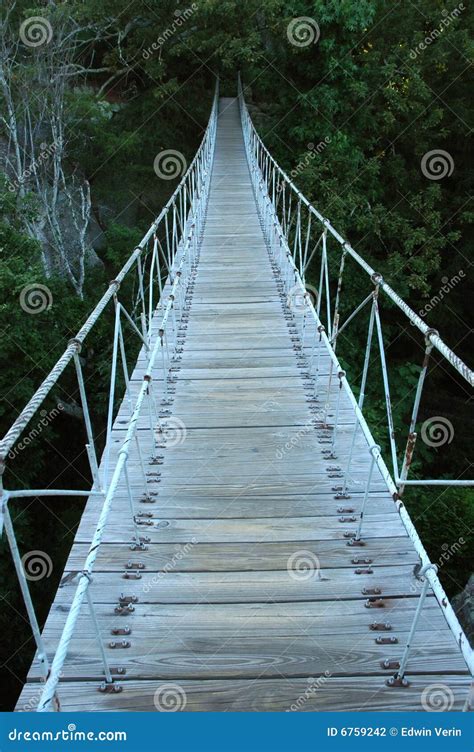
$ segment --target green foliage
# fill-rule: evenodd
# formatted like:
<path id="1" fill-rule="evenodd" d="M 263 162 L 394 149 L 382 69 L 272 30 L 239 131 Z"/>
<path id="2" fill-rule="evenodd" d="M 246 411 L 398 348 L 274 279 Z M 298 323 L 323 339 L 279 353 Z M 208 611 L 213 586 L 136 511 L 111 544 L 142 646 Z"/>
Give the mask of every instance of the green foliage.
<path id="1" fill-rule="evenodd" d="M 181 151 L 189 163 L 201 138 L 207 118 L 216 74 L 220 74 L 222 95 L 235 96 L 237 70 L 241 70 L 252 115 L 268 147 L 287 172 L 299 168 L 295 183 L 416 311 L 421 309 L 449 278 L 470 266 L 468 225 L 473 221 L 467 198 L 472 158 L 467 138 L 471 120 L 469 78 L 465 72 L 472 57 L 472 9 L 464 8 L 424 50 L 419 47 L 446 16 L 442 0 L 403 3 L 375 0 L 197 0 L 187 17 L 178 19 L 175 1 L 69 0 L 66 12 L 84 28 L 80 64 L 86 72 L 71 81 L 66 100 L 69 121 L 75 125 L 68 147 L 69 170 L 80 169 L 90 182 L 93 202 L 106 238 L 99 254 L 104 266 L 88 271 L 83 302 L 77 299 L 63 279 L 45 277 L 40 248 L 25 232 L 25 220 L 35 217 L 35 197 L 27 194 L 21 201 L 6 186 L 0 194 L 0 310 L 2 323 L 0 427 L 5 431 L 62 351 L 174 187 L 173 181 L 159 180 L 153 169 L 154 156 L 165 148 Z M 445 545 L 462 537 L 467 543 L 441 569 L 441 577 L 450 595 L 464 587 L 469 571 L 466 552 L 472 543 L 473 501 L 470 490 L 408 490 L 406 504 L 434 562 L 438 560 Z M 471 442 L 463 383 L 434 356 L 418 423 L 434 415 L 449 415 L 455 428 L 455 443 L 432 449 L 418 438 L 412 475 L 460 477 L 470 462 L 465 453 Z M 403 451 L 424 346 L 415 330 L 403 323 L 396 309 L 384 299 L 381 304 L 396 436 Z M 49 483 L 51 451 L 57 452 L 58 483 L 80 486 L 88 475 L 82 435 L 73 419 L 61 416 L 44 431 L 45 442 L 36 442 L 34 467 L 24 452 L 15 457 L 8 479 L 10 486 Z M 55 561 L 60 572 L 82 505 L 64 500 L 59 516 L 15 507 L 15 525 L 22 549 L 55 547 Z M 94 389 L 94 425 L 101 436 L 107 404 L 113 314 L 108 311 L 95 327 L 83 354 L 85 376 Z M 472 311 L 464 280 L 426 318 L 465 359 L 469 354 L 466 332 Z M 364 413 L 387 457 L 389 453 L 381 373 L 374 340 Z M 354 386 L 360 383 L 368 320 L 364 311 L 338 339 L 338 352 Z M 10 621 L 26 641 L 21 605 L 10 564 L 0 566 L 0 584 L 13 607 L 3 615 L 2 634 L 11 634 Z M 419 167 L 424 153 L 443 148 L 454 158 L 454 174 L 440 181 L 429 181 Z M 341 320 L 367 295 L 367 278 L 353 267 L 345 271 Z M 299 47 L 287 40 L 288 23 L 299 16 L 316 20 L 321 34 L 317 43 Z M 52 295 L 52 305 L 34 316 L 25 312 L 18 301 L 24 288 L 31 285 L 45 285 Z M 31 15 L 62 13 L 62 8 L 20 0 L 15 11 L 16 23 Z M 62 400 L 78 400 L 73 374 L 68 373 L 48 402 L 48 410 Z M 42 619 L 58 580 L 51 580 L 48 593 L 35 591 Z M 333 282 L 338 262 L 335 245 L 328 244 Z M 311 159 L 306 159 L 310 145 L 327 144 Z M 20 675 L 30 661 L 26 652 L 15 670 Z M 33 52 L 23 49 L 25 66 L 33 64 Z M 309 269 L 309 281 L 317 285 L 319 269 Z"/>
<path id="2" fill-rule="evenodd" d="M 26 236 L 19 226 L 19 216 L 24 210 L 17 202 L 13 205 L 10 193 L 4 191 L 0 196 L 0 211 L 3 217 L 0 224 L 0 311 L 3 334 L 0 340 L 0 358 L 7 367 L 2 368 L 0 375 L 0 387 L 3 398 L 0 408 L 0 419 L 2 427 L 6 430 L 19 407 L 26 403 L 44 376 L 51 361 L 60 355 L 64 348 L 65 336 L 72 331 L 86 311 L 84 304 L 75 297 L 62 279 L 46 277 L 42 265 L 39 244 Z M 70 305 L 63 305 L 67 298 Z"/>
<path id="3" fill-rule="evenodd" d="M 421 532 L 423 541 L 432 561 L 438 565 L 440 577 L 449 596 L 459 593 L 466 585 L 466 574 L 472 571 L 474 565 L 473 552 L 474 503 L 471 490 L 449 488 L 440 492 L 439 490 L 411 489 L 407 492 L 405 501 L 417 530 Z"/>
<path id="4" fill-rule="evenodd" d="M 104 255 L 107 261 L 111 263 L 114 267 L 118 269 L 123 265 L 130 255 L 130 249 L 133 248 L 136 240 L 136 231 L 126 226 L 116 224 L 112 224 L 106 232 L 107 245 Z"/>

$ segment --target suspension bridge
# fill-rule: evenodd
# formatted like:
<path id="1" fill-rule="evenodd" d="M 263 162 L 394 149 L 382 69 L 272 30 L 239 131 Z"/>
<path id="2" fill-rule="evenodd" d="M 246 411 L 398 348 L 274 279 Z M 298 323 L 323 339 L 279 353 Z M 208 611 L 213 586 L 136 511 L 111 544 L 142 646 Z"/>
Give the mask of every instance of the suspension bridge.
<path id="1" fill-rule="evenodd" d="M 209 123 L 197 155 L 169 201 L 78 334 L 3 439 L 0 450 L 4 460 L 67 367 L 76 371 L 93 486 L 85 491 L 49 489 L 2 490 L 4 523 L 37 648 L 16 710 L 146 711 L 427 710 L 440 693 L 446 710 L 466 709 L 473 665 L 471 649 L 401 498 L 406 485 L 472 485 L 472 481 L 409 479 L 420 400 L 432 349 L 472 385 L 472 372 L 309 203 L 271 157 L 254 128 L 240 86 L 238 99 L 215 97 Z M 56 595 L 42 632 L 38 624 L 8 505 L 10 500 L 83 494 L 88 500 Z M 401 467 L 393 424 L 379 301 L 385 295 L 417 329 L 425 350 Z M 90 331 L 108 305 L 115 309 L 106 447 L 99 462 L 80 353 Z M 363 414 L 371 351 L 377 347 L 382 367 L 393 468 L 389 470 Z M 365 358 L 357 400 L 336 355 L 337 335 L 365 308 L 369 315 Z M 340 301 L 349 262 L 367 275 L 367 296 L 345 322 L 340 321 Z M 132 372 L 128 371 L 124 329 L 140 340 L 141 350 Z M 320 260 L 319 290 L 315 301 L 306 293 L 305 271 Z M 329 240 L 339 249 L 337 287 L 328 278 Z M 121 284 L 135 275 L 133 306 L 121 299 Z M 117 373 L 122 373 L 126 389 L 117 413 Z"/>

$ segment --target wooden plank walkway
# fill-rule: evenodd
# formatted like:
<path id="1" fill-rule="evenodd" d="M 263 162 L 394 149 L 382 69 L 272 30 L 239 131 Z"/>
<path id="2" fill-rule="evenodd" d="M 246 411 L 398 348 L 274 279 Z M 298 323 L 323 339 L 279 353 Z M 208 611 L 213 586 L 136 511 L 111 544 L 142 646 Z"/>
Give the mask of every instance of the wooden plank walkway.
<path id="1" fill-rule="evenodd" d="M 324 454 L 331 433 L 314 425 L 314 386 L 305 376 L 304 360 L 294 348 L 292 324 L 274 278 L 252 192 L 235 100 L 221 100 L 214 167 L 205 230 L 172 404 L 161 405 L 168 433 L 162 451 L 164 464 L 147 466 L 154 503 L 141 504 L 144 491 L 136 450 L 132 450 L 130 480 L 139 511 L 145 514 L 143 531 L 150 539 L 145 551 L 130 551 L 133 530 L 124 483 L 114 501 L 91 588 L 110 665 L 120 669 L 121 694 L 102 694 L 97 691 L 103 672 L 88 610 L 84 604 L 58 689 L 63 710 L 164 710 L 168 702 L 186 710 L 422 710 L 422 693 L 433 684 L 444 684 L 453 710 L 463 707 L 470 681 L 465 664 L 434 596 L 426 598 L 408 667 L 409 688 L 388 688 L 384 682 L 394 671 L 382 667 L 383 660 L 400 660 L 421 589 L 412 572 L 418 558 L 381 477 L 374 473 L 364 523 L 364 548 L 350 548 L 346 535 L 355 532 L 371 456 L 362 437 L 357 438 L 350 501 L 337 501 L 333 485 L 346 462 L 355 421 L 348 399 L 342 397 L 337 458 L 329 461 Z M 67 584 L 67 575 L 82 568 L 102 502 L 97 496 L 89 500 L 43 634 L 52 657 L 75 589 Z M 31 709 L 41 692 L 40 670 L 35 660 L 16 709 Z M 124 402 L 113 426 L 112 467 L 127 425 L 128 407 Z M 148 418 L 142 417 L 137 434 L 145 456 L 149 456 Z M 114 613 L 121 594 L 135 598 L 133 610 L 124 616 Z M 146 362 L 141 354 L 132 377 L 132 397 L 137 394 Z M 372 588 L 380 588 L 380 609 L 366 606 Z M 320 385 L 326 387 L 330 358 L 322 355 Z M 328 415 L 333 418 L 338 385 L 332 385 Z M 124 578 L 137 563 L 141 566 L 140 579 Z M 391 625 L 389 631 L 374 631 L 375 623 Z M 125 637 L 113 635 L 117 628 L 130 631 Z M 110 647 L 124 638 L 129 647 Z"/>

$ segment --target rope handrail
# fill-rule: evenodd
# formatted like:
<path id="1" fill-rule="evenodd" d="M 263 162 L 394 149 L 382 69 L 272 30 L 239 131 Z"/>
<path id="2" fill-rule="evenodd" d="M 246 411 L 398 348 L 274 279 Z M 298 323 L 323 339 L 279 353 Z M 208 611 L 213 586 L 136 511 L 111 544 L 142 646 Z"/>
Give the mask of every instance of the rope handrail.
<path id="1" fill-rule="evenodd" d="M 92 579 L 92 573 L 107 522 L 111 506 L 116 494 L 119 482 L 126 468 L 126 464 L 132 442 L 135 438 L 138 422 L 144 402 L 147 396 L 158 352 L 163 345 L 163 337 L 159 333 L 155 340 L 154 346 L 150 355 L 140 389 L 127 429 L 125 438 L 118 453 L 118 458 L 104 501 L 99 518 L 84 565 L 79 575 L 79 581 L 49 672 L 38 706 L 38 712 L 48 711 L 54 699 L 56 690 L 83 601 Z M 159 332 L 164 332 L 169 315 L 173 305 L 173 296 L 176 292 L 180 277 L 176 276 L 160 325 Z M 184 263 L 185 252 L 180 265 Z M 189 241 L 185 250 L 189 251 Z"/>
<path id="2" fill-rule="evenodd" d="M 84 323 L 18 416 L 0 442 L 0 479 L 5 469 L 5 462 L 8 454 L 61 375 L 72 360 L 77 349 L 77 343 L 82 344 L 119 288 L 121 284 L 140 257 L 150 239 L 156 232 L 159 226 L 175 204 L 178 196 L 182 193 L 194 171 L 205 145 L 210 125 L 215 117 L 217 110 L 219 84 L 217 80 L 211 112 L 206 130 L 196 153 L 172 195 L 162 209 L 134 250 L 114 280 L 110 282 L 109 286 Z"/>
<path id="3" fill-rule="evenodd" d="M 149 482 L 137 433 L 138 422 L 147 404 L 152 460 L 156 455 L 158 437 L 163 431 L 153 391 L 153 379 L 159 379 L 166 399 L 184 314 L 187 309 L 187 293 L 196 272 L 210 186 L 217 125 L 219 85 L 217 81 L 210 115 L 204 136 L 193 159 L 174 192 L 77 334 L 69 343 L 62 355 L 12 426 L 0 444 L 3 474 L 7 454 L 70 362 L 74 360 L 87 438 L 86 445 L 93 485 L 89 492 L 66 489 L 33 489 L 16 492 L 0 487 L 2 511 L 7 538 L 34 638 L 44 686 L 37 710 L 41 712 L 60 707 L 56 692 L 64 663 L 84 599 L 89 607 L 104 668 L 106 692 L 110 687 L 117 691 L 104 651 L 94 605 L 89 589 L 96 559 L 119 483 L 123 478 L 128 497 L 134 535 L 132 546 L 143 548 L 127 468 L 130 447 L 134 444 L 139 460 L 145 496 L 149 495 Z M 19 500 L 34 496 L 87 495 L 103 498 L 98 520 L 82 570 L 76 574 L 78 582 L 51 666 L 34 608 L 8 505 L 10 498 Z M 115 312 L 106 438 L 103 463 L 100 474 L 81 361 L 79 355 L 83 342 L 110 301 L 114 304 Z M 110 463 L 117 369 L 122 364 L 126 398 L 123 403 L 129 408 L 126 433 L 109 482 L 108 469 Z M 122 325 L 129 327 L 142 346 L 146 362 L 145 371 L 137 398 L 132 401 Z M 136 271 L 138 283 L 131 315 L 119 297 L 119 286 L 133 267 Z M 163 221 L 164 247 L 160 245 L 157 231 Z M 161 355 L 161 374 L 156 375 L 158 355 Z M 158 302 L 154 303 L 154 287 L 158 292 Z M 164 264 L 160 264 L 160 250 Z"/>
<path id="4" fill-rule="evenodd" d="M 341 246 L 367 274 L 373 280 L 377 279 L 380 289 L 392 300 L 411 322 L 415 326 L 420 330 L 425 337 L 471 386 L 474 386 L 474 371 L 458 356 L 446 344 L 436 331 L 428 326 L 394 290 L 389 284 L 385 282 L 382 275 L 375 271 L 339 232 L 333 226 L 330 221 L 319 212 L 296 186 L 291 179 L 275 160 L 258 134 L 253 123 L 244 100 L 242 83 L 239 75 L 238 83 L 239 96 L 243 105 L 243 115 L 249 126 L 253 139 L 257 142 L 260 149 L 286 183 L 291 189 L 296 197 L 336 240 Z"/>
<path id="5" fill-rule="evenodd" d="M 54 702 L 62 670 L 83 602 L 92 580 L 93 567 L 99 551 L 110 510 L 121 478 L 125 475 L 135 532 L 135 540 L 138 547 L 142 546 L 136 526 L 136 520 L 127 471 L 127 462 L 132 441 L 137 440 L 136 430 L 143 406 L 148 396 L 151 404 L 151 387 L 155 362 L 160 350 L 163 358 L 163 381 L 165 393 L 171 360 L 169 356 L 166 366 L 165 347 L 168 351 L 167 331 L 168 325 L 171 320 L 176 344 L 178 336 L 177 324 L 173 316 L 175 312 L 175 302 L 179 297 L 179 290 L 183 288 L 183 274 L 187 267 L 189 273 L 188 280 L 195 266 L 198 246 L 209 189 L 216 131 L 218 92 L 217 86 L 211 115 L 201 149 L 207 144 L 209 148 L 207 161 L 199 189 L 199 199 L 201 206 L 198 224 L 196 212 L 191 217 L 191 221 L 183 223 L 189 225 L 190 229 L 179 254 L 179 261 L 158 328 L 154 344 L 150 351 L 140 391 L 131 412 L 125 438 L 118 453 L 118 458 L 110 482 L 107 487 L 104 500 L 98 521 L 83 568 L 79 574 L 79 581 L 72 602 L 38 705 L 37 712 L 47 712 Z M 115 686 L 107 664 L 106 663 L 105 672 L 108 686 Z M 151 425 L 152 441 L 155 448 L 154 426 Z M 93 612 L 93 604 L 89 597 L 89 606 Z M 144 474 L 145 489 L 147 488 L 146 475 Z"/>

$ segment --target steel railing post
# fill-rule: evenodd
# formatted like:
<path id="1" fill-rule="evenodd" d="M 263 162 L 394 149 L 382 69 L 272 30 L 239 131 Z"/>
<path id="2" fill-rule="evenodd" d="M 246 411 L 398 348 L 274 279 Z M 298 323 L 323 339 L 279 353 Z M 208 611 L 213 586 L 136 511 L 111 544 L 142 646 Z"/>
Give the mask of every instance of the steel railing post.
<path id="1" fill-rule="evenodd" d="M 397 673 L 392 677 L 387 680 L 386 684 L 390 687 L 405 687 L 409 686 L 409 682 L 405 677 L 406 669 L 412 646 L 413 639 L 415 634 L 424 603 L 429 587 L 429 580 L 425 577 L 422 585 L 422 589 L 418 601 L 417 606 L 407 640 L 402 658 Z M 436 575 L 437 571 L 437 565 L 430 563 L 420 568 L 415 574 L 418 580 L 425 575 L 431 569 Z M 389 663 L 385 662 L 386 666 Z"/>
<path id="2" fill-rule="evenodd" d="M 399 495 L 402 496 L 404 489 L 404 481 L 406 481 L 412 461 L 417 435 L 415 431 L 419 408 L 424 384 L 428 369 L 429 361 L 433 346 L 429 336 L 425 336 L 425 353 L 422 368 L 419 375 L 411 417 L 407 441 L 398 485 L 399 491 Z M 433 333 L 437 330 L 429 330 Z"/>
<path id="3" fill-rule="evenodd" d="M 376 462 L 376 453 L 380 455 L 380 446 L 376 444 L 369 448 L 371 459 L 362 503 L 359 517 L 359 521 L 356 533 L 354 539 L 356 541 L 361 541 L 361 534 L 366 505 L 370 491 L 370 487 Z"/>

